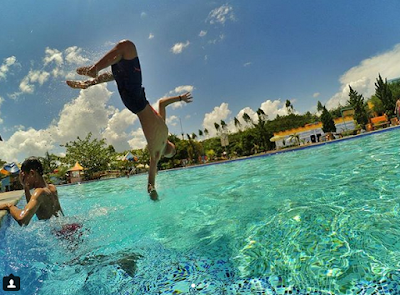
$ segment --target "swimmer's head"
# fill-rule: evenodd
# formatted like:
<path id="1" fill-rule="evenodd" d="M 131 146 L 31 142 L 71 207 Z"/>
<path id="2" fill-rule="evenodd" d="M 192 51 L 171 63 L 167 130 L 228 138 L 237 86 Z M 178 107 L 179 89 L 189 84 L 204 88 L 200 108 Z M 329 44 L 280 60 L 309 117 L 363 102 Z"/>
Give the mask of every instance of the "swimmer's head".
<path id="1" fill-rule="evenodd" d="M 43 167 L 40 161 L 35 157 L 30 157 L 24 161 L 21 167 L 21 171 L 19 177 L 20 183 L 24 186 L 28 185 L 31 188 L 36 187 L 37 180 L 38 180 L 42 177 L 43 173 Z"/>
<path id="2" fill-rule="evenodd" d="M 168 140 L 165 148 L 164 155 L 167 158 L 173 158 L 171 157 L 175 156 L 176 152 L 176 148 L 174 144 L 169 141 Z"/>
<path id="3" fill-rule="evenodd" d="M 35 157 L 29 157 L 23 162 L 21 168 L 22 172 L 27 173 L 28 173 L 32 170 L 37 172 L 39 175 L 43 175 L 43 167 L 40 161 Z"/>

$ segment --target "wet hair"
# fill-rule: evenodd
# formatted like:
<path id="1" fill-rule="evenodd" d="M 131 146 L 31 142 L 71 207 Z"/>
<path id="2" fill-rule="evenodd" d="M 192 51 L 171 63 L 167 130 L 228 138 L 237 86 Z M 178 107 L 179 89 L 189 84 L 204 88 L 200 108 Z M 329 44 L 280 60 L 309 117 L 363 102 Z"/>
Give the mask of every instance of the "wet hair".
<path id="1" fill-rule="evenodd" d="M 33 170 L 37 172 L 41 175 L 43 175 L 43 167 L 40 161 L 35 157 L 29 157 L 22 163 L 21 170 L 24 172 L 28 172 L 31 170 Z"/>

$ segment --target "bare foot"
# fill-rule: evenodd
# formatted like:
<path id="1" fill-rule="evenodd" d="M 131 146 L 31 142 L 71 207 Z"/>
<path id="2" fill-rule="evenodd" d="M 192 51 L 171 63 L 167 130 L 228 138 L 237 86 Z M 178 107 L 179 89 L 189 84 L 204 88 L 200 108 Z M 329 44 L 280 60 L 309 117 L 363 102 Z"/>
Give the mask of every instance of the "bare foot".
<path id="1" fill-rule="evenodd" d="M 89 81 L 66 81 L 67 85 L 68 85 L 72 88 L 77 89 L 86 89 L 90 86 Z"/>
<path id="2" fill-rule="evenodd" d="M 94 66 L 88 66 L 84 67 L 81 67 L 76 70 L 76 71 L 79 75 L 83 75 L 88 76 L 93 78 L 97 77 L 97 73 L 98 74 Z"/>

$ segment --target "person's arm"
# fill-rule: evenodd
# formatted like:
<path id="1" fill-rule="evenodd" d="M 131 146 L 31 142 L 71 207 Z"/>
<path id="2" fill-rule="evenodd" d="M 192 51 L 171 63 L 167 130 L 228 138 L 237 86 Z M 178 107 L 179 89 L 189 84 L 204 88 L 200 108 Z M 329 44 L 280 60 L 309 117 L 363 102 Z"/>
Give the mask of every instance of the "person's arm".
<path id="1" fill-rule="evenodd" d="M 188 103 L 192 102 L 192 97 L 190 92 L 185 93 L 185 94 L 173 97 L 164 98 L 159 101 L 159 112 L 160 116 L 164 119 L 164 122 L 166 119 L 166 107 L 170 104 L 181 101 L 186 101 L 184 102 Z"/>
<path id="2" fill-rule="evenodd" d="M 32 196 L 27 204 L 24 209 L 20 209 L 11 203 L 0 205 L 0 210 L 7 210 L 11 215 L 19 224 L 20 226 L 27 225 L 28 225 L 30 221 L 40 206 L 42 202 L 42 200 L 41 196 L 42 190 L 36 190 L 36 191 Z"/>
<path id="3" fill-rule="evenodd" d="M 112 73 L 110 72 L 106 72 L 93 79 L 84 81 L 73 81 L 69 80 L 65 82 L 71 87 L 77 89 L 85 89 L 91 86 L 96 85 L 102 83 L 109 82 L 114 80 L 114 77 Z"/>
<path id="4" fill-rule="evenodd" d="M 152 157 L 150 159 L 150 164 L 148 178 L 148 192 L 152 200 L 156 200 L 158 199 L 158 195 L 156 190 L 155 187 L 155 176 L 156 178 L 158 160 Z"/>

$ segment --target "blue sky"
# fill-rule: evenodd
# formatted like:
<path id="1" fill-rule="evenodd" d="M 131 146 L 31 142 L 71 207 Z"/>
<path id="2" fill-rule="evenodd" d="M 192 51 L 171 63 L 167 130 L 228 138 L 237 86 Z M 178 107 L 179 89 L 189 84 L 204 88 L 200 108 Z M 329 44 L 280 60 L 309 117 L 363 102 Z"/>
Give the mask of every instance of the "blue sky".
<path id="1" fill-rule="evenodd" d="M 400 76 L 400 20 L 400 2 L 388 0 L 382 1 L 359 0 L 351 1 L 299 0 L 273 1 L 206 1 L 202 0 L 150 1 L 121 1 L 85 0 L 55 1 L 3 0 L 0 15 L 0 25 L 2 29 L 0 53 L 0 133 L 4 141 L 0 143 L 0 159 L 20 161 L 31 155 L 41 156 L 47 151 L 62 155 L 65 151 L 60 145 L 79 136 L 84 137 L 90 130 L 96 137 L 104 138 L 118 150 L 144 147 L 145 142 L 137 117 L 125 109 L 120 99 L 114 82 L 82 91 L 71 89 L 65 84 L 65 79 L 80 79 L 73 71 L 80 66 L 92 64 L 121 39 L 130 39 L 136 44 L 142 68 L 143 82 L 148 99 L 153 106 L 162 97 L 192 91 L 195 101 L 187 105 L 178 105 L 167 110 L 170 133 L 181 134 L 180 121 L 186 134 L 206 128 L 215 135 L 214 122 L 225 120 L 233 132 L 233 117 L 240 118 L 246 111 L 251 117 L 260 106 L 270 118 L 286 114 L 284 103 L 289 98 L 298 113 L 315 112 L 318 99 L 330 109 L 347 100 L 348 83 L 368 99 L 374 92 L 374 83 L 378 73 L 389 79 Z"/>

